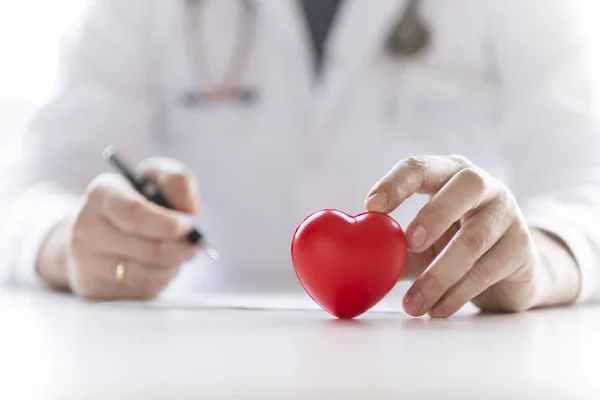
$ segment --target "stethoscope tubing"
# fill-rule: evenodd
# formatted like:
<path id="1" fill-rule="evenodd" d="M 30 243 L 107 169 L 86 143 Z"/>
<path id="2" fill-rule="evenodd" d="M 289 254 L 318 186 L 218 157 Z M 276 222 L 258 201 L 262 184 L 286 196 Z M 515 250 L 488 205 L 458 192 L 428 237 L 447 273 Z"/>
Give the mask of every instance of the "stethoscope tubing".
<path id="1" fill-rule="evenodd" d="M 242 12 L 232 54 L 222 80 L 218 83 L 211 74 L 207 63 L 208 57 L 204 39 L 200 28 L 205 0 L 186 0 L 186 7 L 184 19 L 184 32 L 185 50 L 192 87 L 181 96 L 180 101 L 184 106 L 193 107 L 208 103 L 235 101 L 249 105 L 258 99 L 258 89 L 251 87 L 244 87 L 242 83 L 250 56 L 251 47 L 255 40 L 257 25 L 257 7 L 254 0 L 241 0 Z M 421 0 L 409 0 L 403 13 L 398 21 L 394 26 L 385 43 L 387 51 L 395 57 L 413 57 L 423 52 L 428 46 L 431 40 L 431 34 L 419 11 Z M 208 85 L 209 89 L 203 90 L 202 85 Z"/>

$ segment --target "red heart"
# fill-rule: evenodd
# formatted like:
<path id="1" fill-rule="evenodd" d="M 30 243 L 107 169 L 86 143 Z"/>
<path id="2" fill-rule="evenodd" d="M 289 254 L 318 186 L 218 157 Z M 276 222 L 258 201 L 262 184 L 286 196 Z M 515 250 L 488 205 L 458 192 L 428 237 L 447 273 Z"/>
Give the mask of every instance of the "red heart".
<path id="1" fill-rule="evenodd" d="M 293 238 L 291 250 L 292 260 L 298 279 L 311 298 L 330 314 L 339 318 L 353 318 L 367 311 L 385 297 L 398 281 L 404 269 L 407 257 L 407 245 L 404 233 L 399 224 L 390 216 L 380 213 L 364 213 L 353 217 L 336 210 L 322 210 L 308 216 L 297 229 Z"/>

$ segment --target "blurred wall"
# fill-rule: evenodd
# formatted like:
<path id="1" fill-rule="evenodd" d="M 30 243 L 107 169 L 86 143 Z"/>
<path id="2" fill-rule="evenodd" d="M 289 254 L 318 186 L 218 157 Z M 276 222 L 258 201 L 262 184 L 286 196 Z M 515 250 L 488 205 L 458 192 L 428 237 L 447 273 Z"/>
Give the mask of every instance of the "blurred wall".
<path id="1" fill-rule="evenodd" d="M 25 129 L 31 115 L 49 91 L 56 72 L 58 60 L 58 47 L 61 35 L 72 23 L 85 5 L 86 0 L 0 0 L 0 149 L 7 140 Z"/>

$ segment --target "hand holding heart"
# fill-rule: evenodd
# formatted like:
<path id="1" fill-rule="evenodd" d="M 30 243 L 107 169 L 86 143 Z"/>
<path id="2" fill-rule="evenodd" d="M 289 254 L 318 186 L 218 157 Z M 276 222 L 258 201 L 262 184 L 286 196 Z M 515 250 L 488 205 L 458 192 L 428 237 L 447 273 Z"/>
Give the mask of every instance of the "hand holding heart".
<path id="1" fill-rule="evenodd" d="M 402 204 L 404 200 L 417 193 L 430 195 L 430 199 L 405 229 L 410 252 L 403 278 L 415 280 L 404 299 L 405 312 L 414 316 L 428 314 L 433 317 L 448 317 L 470 301 L 481 308 L 502 311 L 523 311 L 533 306 L 539 287 L 539 255 L 523 216 L 513 196 L 503 184 L 460 156 L 428 156 L 409 158 L 400 162 L 374 186 L 367 197 L 367 210 L 389 213 Z"/>
<path id="2" fill-rule="evenodd" d="M 330 313 L 341 318 L 352 318 L 368 310 L 388 293 L 400 277 L 415 281 L 404 297 L 404 309 L 409 315 L 420 316 L 428 313 L 433 317 L 448 317 L 470 301 L 483 309 L 519 312 L 534 306 L 540 287 L 540 258 L 528 228 L 513 196 L 505 186 L 461 156 L 407 158 L 400 162 L 374 186 L 367 197 L 367 209 L 373 212 L 352 217 L 336 211 L 326 210 L 312 215 L 303 222 L 294 236 L 292 258 L 299 279 L 312 298 Z M 406 237 L 395 221 L 387 215 L 416 193 L 429 195 L 430 199 L 406 228 Z"/>

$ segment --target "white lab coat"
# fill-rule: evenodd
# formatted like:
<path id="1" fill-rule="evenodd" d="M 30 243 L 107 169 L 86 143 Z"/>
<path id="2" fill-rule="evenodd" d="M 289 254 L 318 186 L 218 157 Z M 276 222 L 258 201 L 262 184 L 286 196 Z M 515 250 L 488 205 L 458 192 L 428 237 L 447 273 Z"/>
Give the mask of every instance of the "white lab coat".
<path id="1" fill-rule="evenodd" d="M 111 144 L 134 161 L 152 155 L 170 156 L 183 162 L 196 173 L 202 193 L 198 225 L 223 255 L 219 266 L 201 255 L 181 276 L 197 290 L 298 290 L 288 251 L 294 229 L 310 211 L 333 207 L 352 214 L 364 210 L 364 199 L 371 186 L 400 159 L 419 154 L 463 154 L 502 180 L 513 190 L 531 226 L 545 228 L 562 238 L 570 247 L 583 273 L 582 300 L 599 297 L 600 222 L 600 137 L 594 116 L 597 111 L 594 94 L 600 69 L 595 63 L 600 44 L 593 28 L 600 20 L 593 1 L 551 0 L 423 0 L 423 15 L 434 35 L 426 54 L 405 60 L 387 54 L 382 44 L 405 5 L 405 0 L 347 0 L 340 11 L 327 46 L 323 81 L 314 85 L 310 42 L 295 0 L 257 0 L 258 26 L 244 82 L 259 89 L 259 101 L 253 105 L 230 103 L 193 108 L 183 107 L 175 100 L 194 85 L 184 51 L 186 40 L 205 51 L 210 70 L 218 77 L 226 67 L 239 16 L 238 0 L 208 0 L 200 22 L 204 41 L 183 35 L 184 0 L 98 0 L 65 38 L 60 82 L 55 96 L 35 119 L 20 154 L 11 165 L 10 182 L 4 184 L 6 206 L 2 210 L 2 265 L 17 280 L 33 280 L 36 252 L 52 227 L 72 209 L 78 196 L 97 174 L 109 170 L 101 158 L 102 149 Z M 426 200 L 416 196 L 393 214 L 404 227 Z"/>

